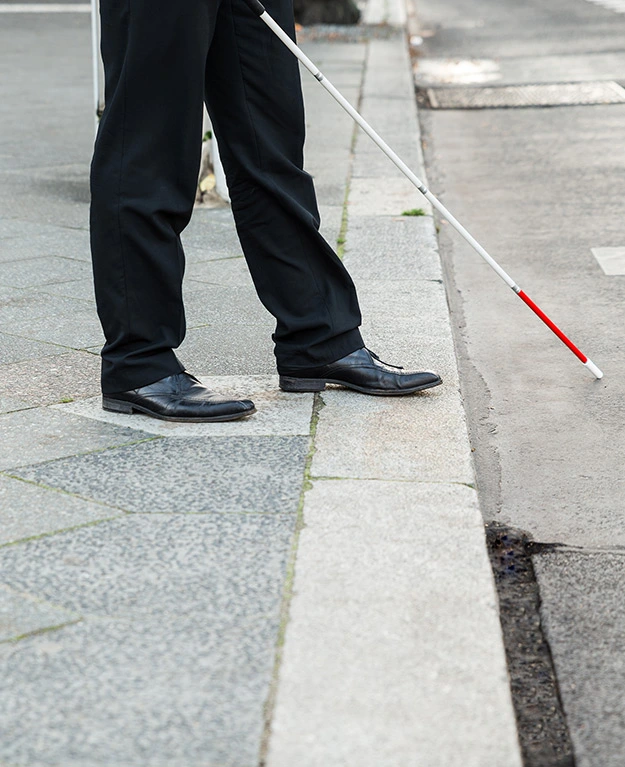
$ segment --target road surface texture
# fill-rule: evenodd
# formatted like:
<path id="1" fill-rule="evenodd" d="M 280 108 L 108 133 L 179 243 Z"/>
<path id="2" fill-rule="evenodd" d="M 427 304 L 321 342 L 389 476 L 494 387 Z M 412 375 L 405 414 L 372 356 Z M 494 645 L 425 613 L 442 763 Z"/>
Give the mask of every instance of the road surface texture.
<path id="1" fill-rule="evenodd" d="M 418 0 L 419 40 L 415 40 L 415 79 L 423 106 L 420 115 L 430 186 L 515 280 L 606 373 L 598 382 L 458 236 L 440 221 L 440 238 L 483 511 L 503 607 L 503 621 L 525 763 L 534 766 L 622 767 L 625 762 L 625 608 L 622 597 L 625 590 L 625 357 L 625 105 L 619 84 L 625 77 L 625 4 L 564 0 Z M 518 108 L 528 97 L 521 90 L 504 99 L 502 90 L 479 95 L 511 104 L 508 108 L 464 109 L 477 98 L 475 89 L 512 85 L 556 85 L 544 92 L 556 103 L 570 83 L 567 100 L 578 97 L 591 103 Z M 605 94 L 606 82 L 617 103 L 592 103 L 589 87 Z M 457 90 L 447 109 L 432 108 L 432 94 L 440 106 L 451 87 Z"/>

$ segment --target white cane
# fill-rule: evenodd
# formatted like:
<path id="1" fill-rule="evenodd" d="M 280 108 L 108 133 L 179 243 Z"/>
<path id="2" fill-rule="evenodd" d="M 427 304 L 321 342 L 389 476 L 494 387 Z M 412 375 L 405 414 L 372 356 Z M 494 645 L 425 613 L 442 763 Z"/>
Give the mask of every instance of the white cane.
<path id="1" fill-rule="evenodd" d="M 377 133 L 293 41 L 269 14 L 259 0 L 244 0 L 250 9 L 261 19 L 354 120 L 384 153 L 402 172 L 424 196 L 524 302 L 552 331 L 599 380 L 603 377 L 602 371 L 585 355 L 573 343 L 530 298 L 448 210 L 427 188 L 423 183 Z"/>

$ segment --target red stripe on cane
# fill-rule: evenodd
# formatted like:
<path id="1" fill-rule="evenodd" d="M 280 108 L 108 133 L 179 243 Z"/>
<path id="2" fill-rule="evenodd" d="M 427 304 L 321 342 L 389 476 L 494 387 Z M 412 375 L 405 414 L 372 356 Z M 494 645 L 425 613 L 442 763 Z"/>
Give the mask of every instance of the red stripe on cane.
<path id="1" fill-rule="evenodd" d="M 584 364 L 589 360 L 573 343 L 527 295 L 521 290 L 517 294 L 534 312 L 558 337 Z"/>

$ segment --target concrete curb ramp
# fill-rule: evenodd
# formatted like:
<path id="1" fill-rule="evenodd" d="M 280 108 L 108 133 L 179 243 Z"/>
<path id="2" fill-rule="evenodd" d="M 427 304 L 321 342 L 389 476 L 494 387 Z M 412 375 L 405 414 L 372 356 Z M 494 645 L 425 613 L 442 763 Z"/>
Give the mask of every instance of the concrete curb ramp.
<path id="1" fill-rule="evenodd" d="M 399 400 L 328 391 L 323 394 L 311 472 L 313 488 L 306 494 L 294 585 L 266 767 L 513 767 L 521 765 L 495 594 L 476 493 L 433 219 L 417 194 L 382 161 L 365 135 L 358 136 L 353 172 L 345 260 L 356 281 L 362 301 L 367 342 L 389 362 L 405 361 L 412 366 L 437 367 L 446 385 L 420 396 Z M 363 110 L 366 116 L 423 178 L 418 126 L 407 53 L 402 41 L 371 41 L 364 88 Z M 424 207 L 425 217 L 401 217 L 403 210 Z"/>

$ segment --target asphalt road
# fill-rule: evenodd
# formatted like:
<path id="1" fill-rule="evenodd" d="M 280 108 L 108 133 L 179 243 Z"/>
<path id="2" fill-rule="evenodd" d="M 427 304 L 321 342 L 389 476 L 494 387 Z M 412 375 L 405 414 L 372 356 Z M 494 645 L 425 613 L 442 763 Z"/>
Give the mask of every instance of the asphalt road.
<path id="1" fill-rule="evenodd" d="M 482 509 L 486 521 L 527 536 L 539 590 L 541 627 L 551 652 L 573 755 L 557 764 L 609 767 L 625 765 L 625 610 L 622 596 L 625 585 L 625 364 L 622 345 L 625 326 L 625 261 L 620 275 L 606 275 L 590 249 L 625 247 L 625 104 L 539 108 L 420 110 L 431 188 L 524 289 L 606 373 L 598 382 L 456 234 L 441 222 L 440 235 L 476 463 Z M 423 38 L 415 68 L 417 85 L 443 87 L 625 80 L 625 14 L 582 0 L 419 0 L 417 9 Z"/>

